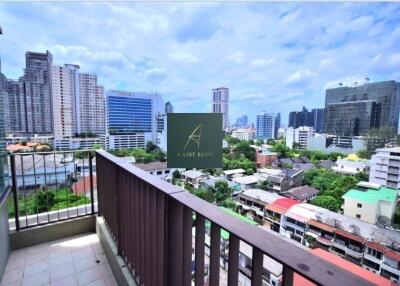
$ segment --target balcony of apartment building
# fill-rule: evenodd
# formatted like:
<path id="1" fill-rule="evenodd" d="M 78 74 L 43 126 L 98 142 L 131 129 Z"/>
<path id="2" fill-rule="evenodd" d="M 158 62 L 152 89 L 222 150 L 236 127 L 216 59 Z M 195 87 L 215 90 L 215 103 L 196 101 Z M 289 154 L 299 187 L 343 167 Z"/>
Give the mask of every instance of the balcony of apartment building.
<path id="1" fill-rule="evenodd" d="M 354 234 L 343 231 L 336 228 L 334 237 L 333 242 L 334 251 L 340 253 L 338 254 L 344 255 L 350 260 L 356 263 L 359 263 L 363 256 L 364 250 L 364 239 L 361 237 Z"/>
<path id="2" fill-rule="evenodd" d="M 75 168 L 65 168 L 64 180 L 55 175 L 51 181 L 50 166 L 44 168 L 44 181 L 28 190 L 24 183 L 24 166 L 17 177 L 16 162 L 29 156 L 66 156 L 64 152 L 12 155 L 10 159 L 11 188 L 4 192 L 1 201 L 1 227 L 10 225 L 12 229 L 0 231 L 0 271 L 1 285 L 174 285 L 245 285 L 239 281 L 242 274 L 239 260 L 240 246 L 244 241 L 249 247 L 251 252 L 247 275 L 250 285 L 268 285 L 265 276 L 265 263 L 269 258 L 282 266 L 282 275 L 276 285 L 304 285 L 304 279 L 318 285 L 373 285 L 359 277 L 314 255 L 310 252 L 276 235 L 242 221 L 211 204 L 142 170 L 104 151 L 96 151 L 96 169 L 92 168 L 93 152 L 88 152 L 83 155 L 89 165 L 88 171 L 78 175 Z M 75 165 L 75 152 L 70 163 Z M 60 196 L 68 199 L 60 204 Z M 4 263 L 8 263 L 2 276 L 2 271 Z M 53 163 L 59 163 L 58 158 Z M 22 180 L 20 186 L 18 178 Z"/>
<path id="3" fill-rule="evenodd" d="M 400 257 L 397 253 L 393 253 L 393 255 L 388 254 L 390 253 L 385 253 L 383 260 L 383 262 L 381 265 L 381 271 L 386 273 L 391 277 L 398 281 L 400 280 Z"/>
<path id="4" fill-rule="evenodd" d="M 390 167 L 399 169 L 400 167 L 400 161 L 398 160 L 396 160 L 390 159 L 388 165 Z"/>

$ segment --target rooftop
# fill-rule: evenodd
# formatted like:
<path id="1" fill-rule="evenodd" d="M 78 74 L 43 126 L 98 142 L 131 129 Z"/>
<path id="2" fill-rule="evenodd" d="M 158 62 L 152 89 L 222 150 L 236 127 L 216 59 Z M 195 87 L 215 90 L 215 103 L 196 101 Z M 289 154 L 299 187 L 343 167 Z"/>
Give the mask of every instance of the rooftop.
<path id="1" fill-rule="evenodd" d="M 306 200 L 312 197 L 320 192 L 321 191 L 313 187 L 307 186 L 300 186 L 288 190 L 281 194 L 301 201 Z"/>
<path id="2" fill-rule="evenodd" d="M 140 163 L 136 164 L 136 166 L 143 170 L 148 171 L 158 170 L 162 170 L 167 169 L 167 163 L 165 162 L 155 161 L 157 162 L 144 163 Z"/>
<path id="3" fill-rule="evenodd" d="M 219 181 L 223 181 L 227 183 L 229 187 L 233 188 L 234 187 L 238 185 L 234 182 L 226 179 L 222 177 L 213 177 L 215 178 L 210 178 L 206 180 L 205 179 L 202 183 L 206 185 L 211 188 L 213 188 L 215 187 L 215 183 Z"/>
<path id="4" fill-rule="evenodd" d="M 348 198 L 364 202 L 370 204 L 376 204 L 380 201 L 386 201 L 392 203 L 396 202 L 398 194 L 398 191 L 396 190 L 384 187 L 381 187 L 379 190 L 370 188 L 366 189 L 352 189 L 350 190 L 345 194 L 343 196 L 344 199 Z"/>
<path id="5" fill-rule="evenodd" d="M 254 175 L 249 175 L 251 176 L 245 176 L 233 178 L 233 181 L 240 184 L 247 185 L 253 184 L 257 183 L 260 179 L 258 176 Z"/>
<path id="6" fill-rule="evenodd" d="M 241 173 L 245 173 L 245 170 L 240 168 L 238 169 L 226 170 L 222 172 L 226 175 L 231 175 Z"/>
<path id="7" fill-rule="evenodd" d="M 190 170 L 183 172 L 182 175 L 191 179 L 196 179 L 200 177 L 205 176 L 205 174 L 200 171 L 193 170 Z"/>
<path id="8" fill-rule="evenodd" d="M 275 193 L 273 193 L 259 189 L 247 189 L 240 195 L 244 195 L 251 198 L 256 199 L 265 203 L 267 203 L 269 204 L 277 200 L 278 199 L 283 198 L 285 198 Z"/>

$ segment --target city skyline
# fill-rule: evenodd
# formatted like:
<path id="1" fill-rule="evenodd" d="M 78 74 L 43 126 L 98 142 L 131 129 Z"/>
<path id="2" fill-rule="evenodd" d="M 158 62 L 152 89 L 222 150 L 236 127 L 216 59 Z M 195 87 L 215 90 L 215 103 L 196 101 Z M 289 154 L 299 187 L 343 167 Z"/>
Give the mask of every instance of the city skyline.
<path id="1" fill-rule="evenodd" d="M 212 87 L 227 86 L 230 90 L 230 122 L 244 114 L 249 115 L 249 122 L 255 122 L 255 116 L 263 110 L 270 112 L 281 112 L 283 123 L 287 123 L 289 112 L 305 106 L 309 108 L 320 108 L 324 106 L 326 87 L 337 87 L 339 82 L 348 85 L 358 81 L 360 85 L 368 75 L 372 82 L 383 80 L 400 80 L 400 73 L 396 68 L 400 62 L 400 55 L 394 48 L 400 44 L 399 5 L 395 3 L 375 4 L 330 3 L 326 4 L 246 4 L 242 3 L 182 4 L 136 4 L 105 4 L 73 3 L 54 5 L 43 3 L 21 5 L 8 3 L 1 6 L 0 14 L 4 34 L 0 40 L 3 73 L 9 78 L 18 79 L 24 66 L 24 55 L 26 51 L 44 52 L 48 49 L 52 53 L 55 65 L 78 64 L 84 71 L 98 74 L 99 82 L 106 90 L 117 89 L 140 91 L 158 92 L 174 104 L 176 112 L 208 112 L 211 108 L 210 95 Z"/>

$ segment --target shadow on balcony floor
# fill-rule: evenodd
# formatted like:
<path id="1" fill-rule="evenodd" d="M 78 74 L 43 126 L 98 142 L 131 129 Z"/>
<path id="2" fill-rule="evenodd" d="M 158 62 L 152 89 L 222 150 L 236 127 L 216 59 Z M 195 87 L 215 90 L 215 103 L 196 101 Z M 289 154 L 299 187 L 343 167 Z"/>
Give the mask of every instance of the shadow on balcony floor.
<path id="1" fill-rule="evenodd" d="M 92 233 L 70 237 L 12 251 L 2 280 L 0 286 L 23 285 L 27 285 L 31 286 L 40 285 L 55 285 L 59 286 L 66 285 L 70 286 L 79 285 L 117 285 L 97 235 Z"/>

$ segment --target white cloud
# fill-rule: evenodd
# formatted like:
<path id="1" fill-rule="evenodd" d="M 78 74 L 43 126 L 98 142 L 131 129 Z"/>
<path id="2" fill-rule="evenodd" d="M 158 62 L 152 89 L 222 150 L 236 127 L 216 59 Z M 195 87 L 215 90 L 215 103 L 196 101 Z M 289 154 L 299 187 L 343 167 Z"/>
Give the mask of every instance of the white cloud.
<path id="1" fill-rule="evenodd" d="M 299 84 L 308 82 L 312 77 L 316 76 L 316 73 L 315 73 L 308 69 L 302 69 L 304 70 L 300 70 L 293 73 L 287 78 L 286 82 L 290 84 Z"/>

